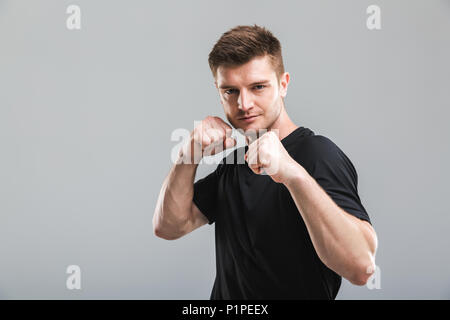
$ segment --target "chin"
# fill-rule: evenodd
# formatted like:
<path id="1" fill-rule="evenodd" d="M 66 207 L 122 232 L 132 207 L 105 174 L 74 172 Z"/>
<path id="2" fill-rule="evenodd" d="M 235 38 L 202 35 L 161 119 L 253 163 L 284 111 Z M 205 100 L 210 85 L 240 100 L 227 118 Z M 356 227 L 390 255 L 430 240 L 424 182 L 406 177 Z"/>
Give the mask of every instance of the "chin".
<path id="1" fill-rule="evenodd" d="M 267 128 L 263 126 L 256 124 L 249 124 L 251 125 L 243 126 L 242 129 L 243 131 L 248 133 L 255 132 L 259 138 L 260 134 L 263 135 L 267 130 Z M 259 132 L 261 131 L 263 132 Z"/>

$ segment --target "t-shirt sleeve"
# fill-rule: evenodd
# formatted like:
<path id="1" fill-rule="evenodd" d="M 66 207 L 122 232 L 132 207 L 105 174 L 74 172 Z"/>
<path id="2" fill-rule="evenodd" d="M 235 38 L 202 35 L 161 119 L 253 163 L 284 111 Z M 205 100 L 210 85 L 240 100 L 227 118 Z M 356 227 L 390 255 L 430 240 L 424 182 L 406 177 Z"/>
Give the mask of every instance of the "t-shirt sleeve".
<path id="1" fill-rule="evenodd" d="M 194 183 L 194 192 L 193 201 L 202 213 L 202 214 L 206 216 L 208 220 L 210 225 L 215 222 L 217 213 L 217 201 L 218 189 L 219 177 L 222 171 L 223 167 L 223 163 L 221 163 L 217 166 L 216 170 L 211 173 L 210 174 Z"/>
<path id="2" fill-rule="evenodd" d="M 371 223 L 369 216 L 367 212 L 362 204 L 357 191 L 357 181 L 358 179 L 356 170 L 349 158 L 344 153 L 340 148 L 329 139 L 323 136 L 317 135 L 312 137 L 311 143 L 309 146 L 311 150 L 307 150 L 312 154 L 309 173 L 327 193 L 333 199 L 335 203 L 345 211 L 361 219 Z"/>

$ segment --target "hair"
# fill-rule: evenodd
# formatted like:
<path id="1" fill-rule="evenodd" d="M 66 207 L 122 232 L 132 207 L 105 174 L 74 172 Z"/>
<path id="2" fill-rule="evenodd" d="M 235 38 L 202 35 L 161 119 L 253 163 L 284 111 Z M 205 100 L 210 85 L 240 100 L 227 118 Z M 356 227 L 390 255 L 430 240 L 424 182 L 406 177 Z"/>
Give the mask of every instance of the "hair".
<path id="1" fill-rule="evenodd" d="M 268 56 L 279 81 L 279 79 L 284 72 L 284 67 L 283 63 L 281 45 L 279 41 L 267 28 L 256 25 L 250 26 L 244 26 L 240 25 L 235 27 L 224 33 L 216 43 L 210 53 L 208 61 L 209 65 L 215 79 L 217 75 L 217 69 L 221 66 L 232 67 L 244 64 L 256 57 Z"/>

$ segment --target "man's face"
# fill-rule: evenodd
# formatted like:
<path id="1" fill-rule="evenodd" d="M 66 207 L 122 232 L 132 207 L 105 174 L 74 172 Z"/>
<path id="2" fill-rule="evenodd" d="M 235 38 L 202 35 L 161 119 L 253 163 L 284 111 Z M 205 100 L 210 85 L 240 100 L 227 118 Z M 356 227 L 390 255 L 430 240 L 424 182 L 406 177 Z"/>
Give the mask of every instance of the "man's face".
<path id="1" fill-rule="evenodd" d="M 282 110 L 283 104 L 282 100 L 285 96 L 287 91 L 287 85 L 289 81 L 289 73 L 284 73 L 278 82 L 276 73 L 271 64 L 268 56 L 254 58 L 247 63 L 236 67 L 226 67 L 220 66 L 217 71 L 216 87 L 218 88 L 221 102 L 223 106 L 226 117 L 233 127 L 237 129 L 247 130 L 270 129 L 278 118 Z"/>

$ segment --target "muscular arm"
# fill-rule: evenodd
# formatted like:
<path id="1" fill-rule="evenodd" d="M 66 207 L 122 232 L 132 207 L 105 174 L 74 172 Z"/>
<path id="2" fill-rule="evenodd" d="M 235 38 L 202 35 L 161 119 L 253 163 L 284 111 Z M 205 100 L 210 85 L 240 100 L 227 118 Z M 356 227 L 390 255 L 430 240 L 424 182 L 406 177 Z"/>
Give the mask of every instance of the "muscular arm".
<path id="1" fill-rule="evenodd" d="M 317 254 L 325 265 L 354 284 L 359 285 L 364 285 L 375 269 L 375 256 L 377 245 L 377 238 L 375 232 L 370 224 L 355 217 L 341 209 L 334 202 L 315 180 L 304 168 L 298 165 L 297 172 L 293 179 L 285 183 L 306 225 Z"/>
<path id="2" fill-rule="evenodd" d="M 177 239 L 203 225 L 208 223 L 208 219 L 204 216 L 193 202 L 195 174 L 200 160 L 206 151 L 208 155 L 212 155 L 224 149 L 232 147 L 236 144 L 236 140 L 231 137 L 231 127 L 220 118 L 208 116 L 204 119 L 199 126 L 196 127 L 183 147 L 180 151 L 177 163 L 171 169 L 167 177 L 164 181 L 158 198 L 153 217 L 153 229 L 156 236 L 169 240 Z M 218 145 L 222 147 L 217 150 Z"/>
<path id="3" fill-rule="evenodd" d="M 193 203 L 193 185 L 198 164 L 176 164 L 171 169 L 162 186 L 157 202 L 153 218 L 153 229 L 156 236 L 169 240 L 177 239 L 208 222 L 206 218 Z"/>

